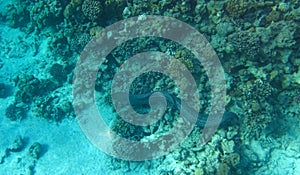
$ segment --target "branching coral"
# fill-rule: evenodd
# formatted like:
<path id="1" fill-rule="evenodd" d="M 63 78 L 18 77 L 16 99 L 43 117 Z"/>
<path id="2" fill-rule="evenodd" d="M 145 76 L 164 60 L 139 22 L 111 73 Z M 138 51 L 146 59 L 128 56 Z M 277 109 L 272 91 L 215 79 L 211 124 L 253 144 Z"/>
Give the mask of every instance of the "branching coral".
<path id="1" fill-rule="evenodd" d="M 230 0 L 226 5 L 226 10 L 229 14 L 230 16 L 237 17 L 237 18 L 242 16 L 246 13 L 248 6 L 248 1 L 244 0 Z"/>
<path id="2" fill-rule="evenodd" d="M 230 16 L 234 17 L 235 18 L 240 18 L 244 16 L 247 12 L 248 11 L 252 8 L 257 9 L 257 8 L 261 8 L 270 6 L 274 4 L 274 1 L 270 1 L 258 2 L 254 0 L 231 0 L 227 2 L 226 6 L 226 10 Z"/>
<path id="3" fill-rule="evenodd" d="M 89 19 L 93 21 L 95 21 L 101 16 L 103 11 L 102 6 L 100 2 L 95 0 L 85 0 L 82 5 L 82 11 L 85 16 Z"/>
<path id="4" fill-rule="evenodd" d="M 260 50 L 260 46 L 261 42 L 259 37 L 255 32 L 249 31 L 240 31 L 236 33 L 235 33 L 230 36 L 229 37 L 229 41 L 232 42 L 233 46 L 241 53 L 246 55 L 247 56 L 251 59 L 254 59 L 259 54 Z"/>

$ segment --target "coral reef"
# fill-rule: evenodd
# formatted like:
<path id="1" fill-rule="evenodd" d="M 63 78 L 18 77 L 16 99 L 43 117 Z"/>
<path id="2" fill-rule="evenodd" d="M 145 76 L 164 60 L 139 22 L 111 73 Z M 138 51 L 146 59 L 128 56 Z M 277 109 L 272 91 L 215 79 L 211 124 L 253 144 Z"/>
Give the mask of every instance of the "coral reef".
<path id="1" fill-rule="evenodd" d="M 110 165 L 114 170 L 133 171 L 143 167 L 155 174 L 244 174 L 243 169 L 249 170 L 249 174 L 260 171 L 275 150 L 280 148 L 281 139 L 289 132 L 289 128 L 278 126 L 285 121 L 299 121 L 300 81 L 300 63 L 299 58 L 300 30 L 299 25 L 300 17 L 300 3 L 295 0 L 289 2 L 281 0 L 276 1 L 250 0 L 205 1 L 179 0 L 159 1 L 131 0 L 127 1 L 117 0 L 70 0 L 66 1 L 54 0 L 35 1 L 31 0 L 27 0 L 7 4 L 0 16 L 1 22 L 16 30 L 20 29 L 25 34 L 19 36 L 17 40 L 10 42 L 0 38 L 1 49 L 0 70 L 6 69 L 5 60 L 14 57 L 22 58 L 28 55 L 29 50 L 34 56 L 48 48 L 51 52 L 38 62 L 38 71 L 27 73 L 19 73 L 11 80 L 16 88 L 14 92 L 10 92 L 8 84 L 0 83 L 0 100 L 14 98 L 7 108 L 5 114 L 7 118 L 13 121 L 20 121 L 25 118 L 29 110 L 34 116 L 57 122 L 73 116 L 72 100 L 71 96 L 72 76 L 79 55 L 92 38 L 105 27 L 117 21 L 135 16 L 143 18 L 147 15 L 162 15 L 177 18 L 191 25 L 204 35 L 215 49 L 224 68 L 228 84 L 227 103 L 226 110 L 237 113 L 240 119 L 236 125 L 220 128 L 209 143 L 203 146 L 196 145 L 196 141 L 201 133 L 201 128 L 196 127 L 189 138 L 175 151 L 157 160 L 140 163 L 111 159 Z M 119 45 L 108 55 L 105 63 L 100 67 L 95 86 L 96 101 L 104 100 L 107 104 L 111 106 L 110 91 L 111 81 L 119 66 L 135 54 L 147 51 L 158 51 L 170 55 L 185 65 L 194 77 L 197 83 L 201 100 L 201 112 L 208 113 L 210 108 L 210 86 L 209 81 L 201 65 L 187 49 L 174 42 L 165 39 L 152 37 L 143 37 L 130 40 Z M 110 124 L 111 128 L 121 136 L 129 139 L 148 141 L 172 128 L 178 117 L 178 111 L 169 107 L 165 115 L 159 122 L 147 127 L 138 127 L 128 124 L 115 114 Z M 179 90 L 170 78 L 159 73 L 149 72 L 135 79 L 130 88 L 130 93 L 139 94 L 156 91 L 166 91 L 177 95 Z M 36 160 L 40 157 L 43 150 L 41 144 L 35 143 L 28 149 L 30 157 Z M 177 62 L 172 62 L 167 69 L 174 75 L 180 77 Z M 9 151 L 18 150 L 17 146 L 0 153 L 0 163 L 4 161 Z M 135 152 L 135 148 L 128 147 L 116 148 L 120 151 Z M 268 141 L 276 143 L 268 149 Z M 46 46 L 42 48 L 39 40 L 43 40 Z M 31 42 L 26 42 L 26 37 L 33 37 Z M 130 70 L 135 72 L 136 68 L 132 66 Z M 123 72 L 125 76 L 131 72 Z M 20 137 L 15 144 L 20 143 Z M 144 112 L 148 110 L 136 109 Z"/>

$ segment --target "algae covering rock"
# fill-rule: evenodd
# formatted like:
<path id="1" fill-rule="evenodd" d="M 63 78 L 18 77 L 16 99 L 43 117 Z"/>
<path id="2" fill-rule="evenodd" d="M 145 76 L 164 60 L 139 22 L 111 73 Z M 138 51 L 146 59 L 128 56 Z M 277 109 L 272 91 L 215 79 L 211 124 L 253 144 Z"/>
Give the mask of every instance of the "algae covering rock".
<path id="1" fill-rule="evenodd" d="M 18 152 L 22 150 L 25 146 L 25 143 L 22 137 L 20 136 L 16 136 L 15 140 L 13 142 L 8 148 L 9 151 L 14 152 Z"/>
<path id="2" fill-rule="evenodd" d="M 44 0 L 43 1 L 39 1 L 33 5 L 33 7 L 30 11 L 30 18 L 34 25 L 41 29 L 45 27 L 54 26 L 58 24 L 63 21 L 63 5 L 60 1 Z"/>
<path id="3" fill-rule="evenodd" d="M 4 163 L 4 159 L 8 156 L 9 152 L 8 149 L 5 149 L 1 148 L 0 151 L 0 164 Z"/>
<path id="4" fill-rule="evenodd" d="M 14 80 L 15 87 L 17 87 L 17 89 L 15 93 L 16 99 L 18 102 L 30 103 L 34 97 L 35 96 L 40 95 L 45 92 L 46 92 L 44 87 L 43 89 L 42 83 L 39 79 L 32 75 L 23 74 L 15 77 Z"/>
<path id="5" fill-rule="evenodd" d="M 60 87 L 65 83 L 67 83 L 67 75 L 69 72 L 67 66 L 59 64 L 53 64 L 50 68 L 49 73 L 54 79 L 39 79 L 32 75 L 20 75 L 15 77 L 14 79 L 17 89 L 14 94 L 16 98 L 12 104 L 10 104 L 6 110 L 6 117 L 12 120 L 20 120 L 25 118 L 27 112 L 30 106 L 32 107 L 33 115 L 39 117 L 45 118 L 50 120 L 58 122 L 71 115 L 73 111 L 70 97 L 62 94 L 64 93 L 57 90 Z M 66 90 L 63 87 L 61 90 L 62 91 Z M 55 90 L 57 91 L 55 93 L 51 92 Z"/>
<path id="6" fill-rule="evenodd" d="M 65 70 L 64 66 L 60 64 L 56 63 L 54 64 L 53 64 L 49 71 L 49 72 L 55 79 L 56 80 L 60 83 L 65 83 L 67 80 L 67 72 Z"/>
<path id="7" fill-rule="evenodd" d="M 5 98 L 11 95 L 11 88 L 10 90 L 11 87 L 6 84 L 2 83 L 0 83 L 0 98 Z"/>
<path id="8" fill-rule="evenodd" d="M 51 95 L 50 95 L 42 97 L 37 97 L 33 105 L 33 110 L 32 108 L 33 114 L 34 116 L 44 118 L 50 121 L 60 122 L 64 119 L 70 117 L 73 111 L 73 106 L 72 108 L 71 100 L 66 96 L 62 98 L 62 94 L 58 94 L 54 95 L 55 94 Z"/>
<path id="9" fill-rule="evenodd" d="M 83 14 L 78 12 L 81 12 L 81 6 L 83 2 L 83 0 L 71 0 L 71 2 L 67 4 L 64 10 L 63 14 L 65 19 L 69 20 L 70 21 L 79 21 L 77 20 L 81 21 L 83 18 Z"/>
<path id="10" fill-rule="evenodd" d="M 3 68 L 4 64 L 2 59 L 0 59 L 0 69 Z"/>
<path id="11" fill-rule="evenodd" d="M 8 25 L 14 28 L 20 27 L 24 27 L 30 22 L 30 18 L 29 11 L 25 9 L 23 5 L 19 4 L 9 4 L 6 8 L 6 14 L 4 15 L 7 21 L 8 21 Z"/>
<path id="12" fill-rule="evenodd" d="M 34 143 L 30 146 L 30 147 L 28 151 L 28 153 L 31 157 L 35 159 L 39 159 L 42 154 L 43 150 L 43 148 L 41 144 L 37 142 L 36 142 Z"/>
<path id="13" fill-rule="evenodd" d="M 14 104 L 10 104 L 6 109 L 5 112 L 5 116 L 9 119 L 13 121 L 17 121 L 17 120 L 19 121 L 25 118 L 26 117 L 28 108 L 27 105 L 20 103 L 21 104 L 16 103 L 12 103 Z"/>

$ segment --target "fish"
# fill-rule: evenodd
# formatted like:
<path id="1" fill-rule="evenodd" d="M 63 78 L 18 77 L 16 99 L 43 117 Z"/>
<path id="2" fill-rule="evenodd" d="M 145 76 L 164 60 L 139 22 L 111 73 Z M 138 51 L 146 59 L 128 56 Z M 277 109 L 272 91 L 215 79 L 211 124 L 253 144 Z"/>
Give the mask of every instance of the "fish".
<path id="1" fill-rule="evenodd" d="M 172 94 L 165 92 L 160 92 L 158 93 L 163 94 L 163 96 L 152 96 L 152 95 L 157 92 L 149 92 L 151 93 L 139 94 L 129 94 L 129 98 L 130 104 L 134 106 L 138 106 L 149 105 L 149 100 L 151 95 L 151 98 L 157 98 L 157 100 L 163 100 L 160 98 L 164 97 L 167 102 L 167 104 L 177 109 L 178 110 L 180 110 L 181 106 L 181 100 L 173 94 Z M 238 120 L 238 115 L 233 112 L 225 111 L 222 116 L 221 122 L 216 123 L 216 125 L 220 125 L 221 127 L 225 127 L 231 124 L 235 124 Z M 198 117 L 196 123 L 195 121 L 195 125 L 201 127 L 205 127 L 207 120 L 209 116 L 208 114 L 200 113 L 198 113 Z M 187 106 L 188 110 L 186 110 L 188 114 L 189 113 L 195 112 L 193 108 Z M 191 121 L 192 123 L 192 119 L 189 119 L 189 117 L 184 117 Z"/>

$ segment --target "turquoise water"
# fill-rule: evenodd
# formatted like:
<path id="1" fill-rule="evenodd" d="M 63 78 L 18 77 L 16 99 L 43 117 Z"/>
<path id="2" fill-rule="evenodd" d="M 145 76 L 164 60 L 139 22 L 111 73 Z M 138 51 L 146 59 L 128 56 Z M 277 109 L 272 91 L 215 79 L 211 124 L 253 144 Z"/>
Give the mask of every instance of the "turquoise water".
<path id="1" fill-rule="evenodd" d="M 75 0 L 59 1 L 61 0 L 24 1 L 11 0 L 0 1 L 0 174 L 6 175 L 37 174 L 104 174 L 121 175 L 125 174 L 190 175 L 224 175 L 228 174 L 267 175 L 300 175 L 300 39 L 300 3 L 296 1 L 254 1 L 247 2 L 240 0 L 210 1 L 192 0 L 169 1 Z"/>

